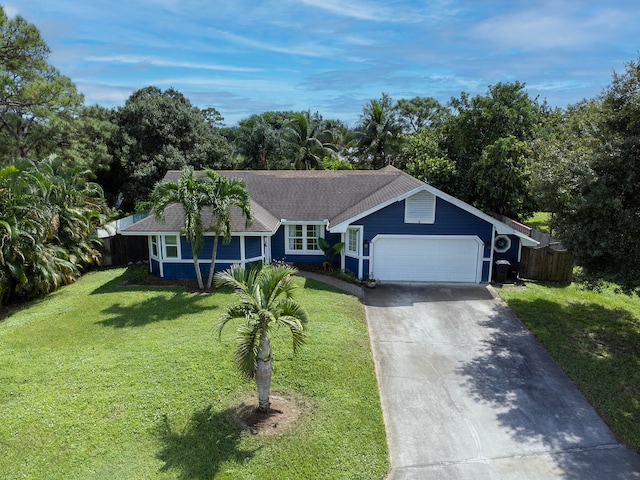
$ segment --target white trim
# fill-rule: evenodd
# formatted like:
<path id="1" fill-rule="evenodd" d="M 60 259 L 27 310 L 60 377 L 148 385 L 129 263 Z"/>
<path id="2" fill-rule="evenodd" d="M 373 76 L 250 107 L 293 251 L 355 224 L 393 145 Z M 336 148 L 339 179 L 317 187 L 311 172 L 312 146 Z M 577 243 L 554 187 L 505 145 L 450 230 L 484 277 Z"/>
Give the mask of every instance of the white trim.
<path id="1" fill-rule="evenodd" d="M 149 253 L 150 259 L 159 260 L 157 261 L 161 260 L 161 255 L 160 244 L 159 240 L 158 235 L 149 235 L 148 238 L 148 243 Z M 155 239 L 156 254 L 154 256 L 153 252 L 153 248 L 154 244 L 153 239 Z"/>
<path id="2" fill-rule="evenodd" d="M 161 247 L 162 256 L 163 260 L 182 260 L 181 253 L 181 234 L 166 234 L 162 236 Z M 177 255 L 175 256 L 169 256 L 167 252 L 167 238 L 165 238 L 169 236 L 176 237 L 176 245 L 170 244 L 171 247 L 175 246 Z"/>
<path id="3" fill-rule="evenodd" d="M 264 259 L 265 263 L 270 264 L 272 261 L 271 237 L 272 236 L 263 236 L 261 241 L 262 247 L 262 256 Z"/>
<path id="4" fill-rule="evenodd" d="M 284 228 L 285 255 L 322 255 L 323 251 L 319 247 L 316 249 L 307 249 L 307 242 L 311 237 L 307 237 L 307 227 L 309 226 L 320 227 L 320 230 L 314 238 L 325 236 L 325 222 L 283 222 Z M 289 227 L 302 226 L 302 237 L 289 237 Z M 302 240 L 302 249 L 291 249 L 289 241 L 292 238 L 298 238 Z"/>
<path id="5" fill-rule="evenodd" d="M 344 246 L 345 255 L 355 258 L 357 258 L 361 255 L 362 247 L 362 242 L 363 226 L 349 226 L 344 234 L 344 238 L 345 248 Z M 349 232 L 354 230 L 357 234 L 356 243 L 356 251 L 349 250 L 349 241 L 350 243 Z"/>
<path id="6" fill-rule="evenodd" d="M 375 262 L 375 243 L 382 239 L 422 239 L 427 240 L 431 239 L 436 240 L 445 240 L 449 239 L 466 240 L 474 240 L 478 245 L 478 252 L 476 266 L 476 283 L 481 283 L 484 259 L 484 243 L 477 235 L 406 235 L 384 234 L 378 234 L 370 241 L 369 270 L 368 275 L 375 277 L 375 272 L 373 272 L 373 266 Z"/>
<path id="7" fill-rule="evenodd" d="M 358 225 L 350 225 L 344 233 L 341 233 L 341 239 L 345 245 L 342 252 L 341 259 L 341 268 L 346 269 L 346 257 L 352 258 L 358 260 L 358 266 L 357 277 L 362 279 L 363 275 L 364 260 L 369 258 L 369 256 L 365 257 L 363 252 L 364 226 Z M 354 254 L 355 253 L 347 251 L 348 241 L 348 229 L 353 229 L 358 231 L 358 252 Z"/>

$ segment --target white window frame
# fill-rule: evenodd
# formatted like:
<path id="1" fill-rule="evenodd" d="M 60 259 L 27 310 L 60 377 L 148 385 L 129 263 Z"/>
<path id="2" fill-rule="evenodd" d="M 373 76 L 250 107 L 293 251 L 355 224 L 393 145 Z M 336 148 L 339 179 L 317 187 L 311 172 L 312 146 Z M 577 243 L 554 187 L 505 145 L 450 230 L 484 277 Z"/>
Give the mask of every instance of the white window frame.
<path id="1" fill-rule="evenodd" d="M 361 248 L 361 237 L 362 227 L 348 227 L 346 232 L 345 239 L 345 253 L 354 256 L 359 256 Z M 351 235 L 354 232 L 356 236 L 355 241 L 355 250 L 351 248 Z"/>
<path id="2" fill-rule="evenodd" d="M 180 238 L 180 234 L 176 234 L 172 235 L 163 235 L 163 249 L 164 259 L 179 260 L 181 259 Z M 168 247 L 176 247 L 176 255 L 169 255 L 168 251 Z M 173 243 L 169 244 L 167 240 L 170 237 L 175 237 L 177 243 L 173 244 Z"/>
<path id="3" fill-rule="evenodd" d="M 160 258 L 160 248 L 158 235 L 151 235 L 150 238 L 150 254 L 151 258 L 158 259 Z"/>
<path id="4" fill-rule="evenodd" d="M 320 237 L 324 237 L 325 232 L 324 229 L 324 224 L 320 223 L 289 223 L 285 225 L 285 254 L 324 254 L 318 245 L 316 249 L 308 249 L 308 241 Z M 290 240 L 295 238 L 302 240 L 302 249 L 291 248 Z M 291 236 L 290 233 L 291 229 L 295 229 L 297 226 L 302 228 L 302 236 Z M 308 231 L 308 227 L 314 227 L 316 235 L 310 236 Z"/>
<path id="5" fill-rule="evenodd" d="M 430 224 L 435 223 L 436 197 L 433 193 L 423 190 L 405 199 L 405 223 Z"/>

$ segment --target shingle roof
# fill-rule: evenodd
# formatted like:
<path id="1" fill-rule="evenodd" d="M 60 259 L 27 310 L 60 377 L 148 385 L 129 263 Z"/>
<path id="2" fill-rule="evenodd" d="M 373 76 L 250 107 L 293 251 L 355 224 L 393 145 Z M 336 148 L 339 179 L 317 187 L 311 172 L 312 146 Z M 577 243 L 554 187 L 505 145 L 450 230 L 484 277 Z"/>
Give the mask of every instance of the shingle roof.
<path id="1" fill-rule="evenodd" d="M 237 177 L 245 180 L 250 196 L 255 219 L 253 224 L 246 230 L 244 218 L 239 210 L 232 211 L 232 231 L 237 232 L 275 232 L 281 220 L 296 221 L 329 221 L 329 225 L 336 225 L 423 186 L 423 182 L 391 166 L 378 170 L 303 171 L 289 170 L 230 171 L 217 171 L 227 177 Z M 174 204 L 165 210 L 165 222 L 160 222 L 150 216 L 126 229 L 127 232 L 156 232 L 179 231 L 182 226 L 182 208 Z M 164 181 L 177 181 L 182 172 L 173 170 L 165 175 Z M 203 215 L 206 228 L 212 220 L 210 210 L 205 210 Z"/>

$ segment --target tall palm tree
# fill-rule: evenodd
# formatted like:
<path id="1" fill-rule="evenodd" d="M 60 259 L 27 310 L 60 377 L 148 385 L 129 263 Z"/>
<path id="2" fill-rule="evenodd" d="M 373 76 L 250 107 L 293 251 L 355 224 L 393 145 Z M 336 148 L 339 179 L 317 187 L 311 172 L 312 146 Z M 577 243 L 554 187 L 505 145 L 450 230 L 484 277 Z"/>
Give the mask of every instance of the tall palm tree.
<path id="1" fill-rule="evenodd" d="M 333 156 L 337 148 L 332 142 L 332 133 L 328 130 L 322 130 L 321 120 L 315 115 L 313 118 L 308 111 L 306 112 L 295 112 L 287 124 L 287 129 L 289 142 L 295 153 L 295 168 L 309 170 L 313 168 L 323 168 L 322 163 L 322 159 L 326 156 Z"/>
<path id="2" fill-rule="evenodd" d="M 290 329 L 294 354 L 305 342 L 304 324 L 308 323 L 308 315 L 304 308 L 292 298 L 294 286 L 291 281 L 291 277 L 297 270 L 287 266 L 275 266 L 252 267 L 247 269 L 235 264 L 230 269 L 216 274 L 216 285 L 232 287 L 239 296 L 239 301 L 229 306 L 221 316 L 218 331 L 219 337 L 226 323 L 234 319 L 244 320 L 237 328 L 236 346 L 234 360 L 242 375 L 250 379 L 255 378 L 258 392 L 258 411 L 268 412 L 272 367 L 272 353 L 270 343 L 270 333 L 274 327 L 283 326 Z"/>
<path id="3" fill-rule="evenodd" d="M 358 136 L 357 150 L 359 158 L 376 170 L 393 163 L 393 155 L 398 149 L 397 137 L 400 132 L 400 127 L 394 112 L 391 98 L 383 93 L 380 100 L 371 100 L 363 109 L 357 132 Z"/>
<path id="4" fill-rule="evenodd" d="M 156 185 L 151 195 L 152 211 L 158 220 L 164 220 L 165 209 L 171 204 L 178 204 L 182 206 L 184 214 L 184 225 L 181 232 L 192 245 L 193 261 L 199 288 L 204 289 L 202 274 L 198 262 L 198 256 L 204 244 L 204 228 L 202 218 L 202 210 L 204 206 L 209 204 L 212 192 L 213 186 L 205 177 L 196 176 L 192 166 L 186 166 L 177 182 L 161 182 Z"/>
<path id="5" fill-rule="evenodd" d="M 207 191 L 207 205 L 211 206 L 214 217 L 214 223 L 210 229 L 215 234 L 214 238 L 212 254 L 207 284 L 207 288 L 211 288 L 213 282 L 215 265 L 219 238 L 222 237 L 224 243 L 229 243 L 231 239 L 231 208 L 235 206 L 240 209 L 245 218 L 247 227 L 253 220 L 253 213 L 251 207 L 249 194 L 244 180 L 236 177 L 229 178 L 222 176 L 211 170 L 206 170 L 205 175 L 212 187 Z"/>

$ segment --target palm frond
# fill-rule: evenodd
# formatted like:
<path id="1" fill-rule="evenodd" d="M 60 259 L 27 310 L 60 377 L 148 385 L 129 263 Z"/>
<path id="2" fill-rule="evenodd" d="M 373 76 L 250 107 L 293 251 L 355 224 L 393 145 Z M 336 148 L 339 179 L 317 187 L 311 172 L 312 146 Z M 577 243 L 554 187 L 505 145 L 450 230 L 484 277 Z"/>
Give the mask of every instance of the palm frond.
<path id="1" fill-rule="evenodd" d="M 234 353 L 234 360 L 238 368 L 242 375 L 248 378 L 254 378 L 256 372 L 257 360 L 256 362 L 261 330 L 258 323 L 249 322 L 238 326 L 236 340 L 236 349 Z"/>

